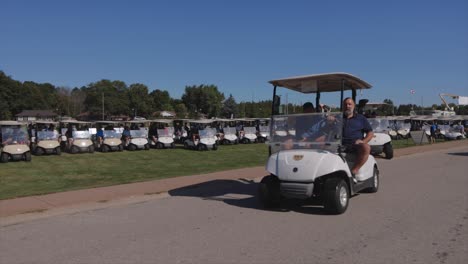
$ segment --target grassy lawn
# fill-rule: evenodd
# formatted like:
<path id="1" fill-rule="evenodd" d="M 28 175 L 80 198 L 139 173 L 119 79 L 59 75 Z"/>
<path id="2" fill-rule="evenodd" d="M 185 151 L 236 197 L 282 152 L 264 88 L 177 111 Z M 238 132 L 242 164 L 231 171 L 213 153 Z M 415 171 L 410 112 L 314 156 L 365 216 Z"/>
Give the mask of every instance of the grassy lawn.
<path id="1" fill-rule="evenodd" d="M 414 146 L 416 146 L 411 138 L 406 139 L 392 140 L 392 145 L 394 149 L 403 148 Z M 436 139 L 436 143 L 446 142 L 446 140 L 442 139 Z"/>
<path id="2" fill-rule="evenodd" d="M 180 148 L 160 150 L 138 151 L 131 152 L 127 151 L 121 152 L 85 154 L 63 154 L 59 156 L 33 156 L 32 162 L 11 162 L 0 165 L 0 199 L 4 199 L 96 187 L 166 178 L 204 173 L 264 165 L 268 156 L 268 147 L 264 144 L 250 144 L 248 145 L 240 145 L 220 146 L 217 151 L 193 151 Z"/>

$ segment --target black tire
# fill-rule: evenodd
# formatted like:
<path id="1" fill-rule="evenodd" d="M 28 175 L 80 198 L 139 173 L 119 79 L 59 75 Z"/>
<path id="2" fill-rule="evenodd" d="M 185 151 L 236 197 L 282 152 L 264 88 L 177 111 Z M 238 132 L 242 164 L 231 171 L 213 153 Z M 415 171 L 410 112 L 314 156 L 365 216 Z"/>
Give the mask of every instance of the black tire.
<path id="1" fill-rule="evenodd" d="M 129 144 L 127 148 L 128 148 L 129 151 L 135 151 L 136 150 L 136 146 L 132 144 Z"/>
<path id="2" fill-rule="evenodd" d="M 35 155 L 39 156 L 43 155 L 45 151 L 44 150 L 44 149 L 40 147 L 36 147 L 35 152 L 34 150 L 35 154 Z"/>
<path id="3" fill-rule="evenodd" d="M 28 153 L 27 151 L 24 155 L 24 160 L 28 162 L 30 162 L 32 159 L 31 154 L 32 153 L 28 151 Z"/>
<path id="4" fill-rule="evenodd" d="M 118 147 L 118 151 L 123 151 L 123 146 L 121 143 Z"/>
<path id="5" fill-rule="evenodd" d="M 201 151 L 205 150 L 204 145 L 204 144 L 199 143 L 197 146 L 197 150 Z"/>
<path id="6" fill-rule="evenodd" d="M 212 148 L 213 150 L 217 150 L 218 149 L 218 145 L 216 144 L 214 144 Z"/>
<path id="7" fill-rule="evenodd" d="M 150 145 L 149 144 L 145 144 L 144 147 L 145 150 L 149 150 L 150 149 Z"/>
<path id="8" fill-rule="evenodd" d="M 110 148 L 108 147 L 110 146 L 104 145 L 101 146 L 101 151 L 104 153 L 109 152 Z"/>
<path id="9" fill-rule="evenodd" d="M 259 201 L 264 208 L 279 208 L 281 201 L 280 188 L 280 184 L 279 180 L 276 176 L 270 175 L 264 177 L 259 184 L 258 189 L 258 195 Z"/>
<path id="10" fill-rule="evenodd" d="M 170 146 L 173 150 L 175 147 L 175 143 L 173 141 Z"/>
<path id="11" fill-rule="evenodd" d="M 95 149 L 94 150 L 94 145 L 90 145 L 92 146 L 89 146 L 88 151 L 90 153 L 94 153 Z"/>
<path id="12" fill-rule="evenodd" d="M 185 149 L 189 149 L 189 146 L 187 142 L 184 142 L 184 147 Z"/>
<path id="13" fill-rule="evenodd" d="M 375 166 L 374 168 L 373 174 L 372 181 L 373 179 L 373 183 L 372 187 L 368 188 L 364 190 L 367 193 L 376 193 L 378 191 L 380 184 L 379 171 Z"/>
<path id="14" fill-rule="evenodd" d="M 163 149 L 164 148 L 164 144 L 160 142 L 157 142 L 156 145 L 156 149 Z"/>
<path id="15" fill-rule="evenodd" d="M 392 159 L 394 155 L 393 147 L 392 146 L 391 142 L 384 144 L 383 149 L 384 155 L 385 153 L 385 158 L 388 159 Z"/>
<path id="16" fill-rule="evenodd" d="M 61 149 L 62 148 L 58 147 L 56 148 L 55 149 L 55 154 L 57 155 L 61 155 Z"/>
<path id="17" fill-rule="evenodd" d="M 1 153 L 0 158 L 0 162 L 3 163 L 7 163 L 9 160 L 9 154 L 7 153 Z"/>
<path id="18" fill-rule="evenodd" d="M 349 204 L 349 197 L 350 197 L 348 185 L 342 178 L 335 177 L 327 179 L 325 182 L 323 197 L 325 211 L 330 214 L 341 214 L 345 212 Z"/>
<path id="19" fill-rule="evenodd" d="M 261 143 L 265 143 L 265 138 L 261 137 L 259 139 L 258 137 L 258 142 Z"/>
<path id="20" fill-rule="evenodd" d="M 76 154 L 79 153 L 80 150 L 79 150 L 77 146 L 72 146 L 70 151 L 72 154 Z"/>

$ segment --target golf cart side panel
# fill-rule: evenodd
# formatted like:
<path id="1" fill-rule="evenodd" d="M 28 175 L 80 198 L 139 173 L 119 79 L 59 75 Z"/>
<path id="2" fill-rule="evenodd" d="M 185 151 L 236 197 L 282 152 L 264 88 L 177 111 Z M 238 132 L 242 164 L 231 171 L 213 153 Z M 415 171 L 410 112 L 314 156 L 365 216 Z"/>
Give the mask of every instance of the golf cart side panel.
<path id="1" fill-rule="evenodd" d="M 42 148 L 47 152 L 49 151 L 52 152 L 54 151 L 54 149 L 60 146 L 59 142 L 57 140 L 42 140 L 37 143 L 37 147 L 41 147 Z"/>
<path id="2" fill-rule="evenodd" d="M 120 138 L 105 138 L 103 144 L 108 145 L 110 147 L 118 147 L 121 143 L 122 145 L 122 140 L 121 142 Z"/>
<path id="3" fill-rule="evenodd" d="M 338 155 L 325 151 L 305 149 L 303 150 L 289 150 L 281 151 L 270 156 L 270 157 L 267 163 L 266 170 L 272 174 L 277 176 L 280 180 L 284 181 L 307 182 L 315 181 L 319 177 L 339 171 L 344 171 L 349 176 L 351 176 L 350 171 L 347 165 Z"/>
<path id="4" fill-rule="evenodd" d="M 374 133 L 374 137 L 370 140 L 368 144 L 371 146 L 382 146 L 386 143 L 391 142 L 391 139 L 389 135 L 388 134 L 380 133 L 376 132 L 378 133 Z"/>

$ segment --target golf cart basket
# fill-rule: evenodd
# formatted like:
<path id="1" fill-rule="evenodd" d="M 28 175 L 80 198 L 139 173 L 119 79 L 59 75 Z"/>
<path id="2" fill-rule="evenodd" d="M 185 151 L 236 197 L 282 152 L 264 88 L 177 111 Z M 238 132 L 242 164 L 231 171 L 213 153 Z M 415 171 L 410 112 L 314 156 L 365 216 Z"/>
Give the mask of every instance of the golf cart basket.
<path id="1" fill-rule="evenodd" d="M 281 150 L 302 149 L 315 149 L 323 151 L 328 151 L 334 153 L 338 153 L 341 144 L 343 124 L 342 119 L 342 113 L 335 113 L 329 112 L 327 113 L 314 113 L 290 115 L 280 115 L 272 117 L 272 136 L 270 141 L 271 151 L 272 154 Z M 282 133 L 277 133 L 276 129 L 283 131 L 284 127 L 275 125 L 277 121 L 284 125 L 285 119 L 289 126 L 296 128 L 296 135 L 282 136 Z"/>

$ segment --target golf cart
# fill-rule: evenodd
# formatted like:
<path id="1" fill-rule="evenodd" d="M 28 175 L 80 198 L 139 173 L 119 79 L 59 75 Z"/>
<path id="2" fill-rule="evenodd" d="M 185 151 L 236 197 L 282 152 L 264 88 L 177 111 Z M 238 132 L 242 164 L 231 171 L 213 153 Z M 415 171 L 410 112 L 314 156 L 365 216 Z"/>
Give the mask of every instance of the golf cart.
<path id="1" fill-rule="evenodd" d="M 405 139 L 409 138 L 410 134 L 411 126 L 411 124 L 404 121 L 408 119 L 408 117 L 402 116 L 403 117 L 399 117 L 395 118 L 395 129 L 397 132 L 397 138 L 400 139 L 402 138 Z"/>
<path id="2" fill-rule="evenodd" d="M 31 154 L 29 144 L 30 144 L 29 137 L 27 129 L 26 124 L 15 121 L 0 121 L 0 140 L 1 144 L 0 149 L 0 160 L 3 164 L 9 161 L 17 161 L 22 160 L 27 161 L 31 161 Z"/>
<path id="3" fill-rule="evenodd" d="M 184 149 L 207 150 L 211 149 L 217 151 L 218 145 L 216 134 L 216 129 L 209 128 L 209 125 L 214 121 L 210 120 L 190 120 L 189 122 L 191 126 L 188 138 L 184 141 Z"/>
<path id="4" fill-rule="evenodd" d="M 121 140 L 122 133 L 116 130 L 121 130 L 118 128 L 119 122 L 117 121 L 95 121 L 97 129 L 102 129 L 103 133 L 103 139 L 100 143 L 98 138 L 96 138 L 96 142 L 95 144 L 96 148 L 105 153 L 111 151 L 123 151 L 123 144 Z M 97 137 L 97 133 L 96 136 Z"/>
<path id="5" fill-rule="evenodd" d="M 228 126 L 223 128 L 223 135 L 222 144 L 238 144 L 238 140 L 236 127 L 230 127 Z"/>
<path id="6" fill-rule="evenodd" d="M 130 137 L 128 141 L 128 145 L 126 145 L 127 150 L 133 151 L 136 150 L 149 150 L 150 146 L 148 138 L 148 130 L 146 126 L 149 122 L 150 121 L 142 120 L 133 120 L 131 121 L 127 121 L 126 124 L 131 126 L 130 127 Z"/>
<path id="7" fill-rule="evenodd" d="M 342 107 L 344 90 L 352 90 L 352 99 L 356 100 L 356 89 L 370 89 L 371 85 L 355 76 L 345 73 L 331 73 L 294 77 L 270 81 L 274 87 L 273 94 L 272 116 L 270 124 L 272 137 L 269 143 L 270 156 L 266 165 L 266 169 L 270 174 L 261 180 L 258 190 L 258 196 L 262 205 L 267 208 L 279 207 L 282 199 L 291 198 L 308 200 L 315 199 L 323 204 L 325 211 L 332 214 L 340 214 L 346 211 L 351 196 L 362 191 L 377 192 L 379 185 L 379 170 L 372 154 L 356 175 L 351 174 L 351 169 L 356 157 L 355 153 L 344 153 L 341 144 L 343 127 L 342 114 L 333 112 L 284 115 L 279 115 L 277 87 L 281 87 L 305 94 L 316 93 L 316 105 L 320 105 L 320 95 L 324 92 L 341 92 L 341 97 L 339 103 Z M 296 126 L 296 136 L 279 136 L 275 129 L 285 127 L 276 124 L 277 120 L 282 124 L 286 123 L 290 126 L 308 123 L 308 130 L 304 133 Z M 313 135 L 321 135 L 306 141 L 302 140 L 302 134 Z"/>
<path id="8" fill-rule="evenodd" d="M 438 120 L 443 121 L 447 124 L 438 127 L 440 127 L 440 133 L 443 134 L 444 138 L 447 140 L 458 140 L 463 139 L 465 138 L 464 127 L 461 123 L 461 122 L 463 118 L 460 116 L 448 116 L 444 117 L 439 117 Z"/>
<path id="9" fill-rule="evenodd" d="M 65 129 L 66 132 L 61 135 L 68 135 L 67 138 L 68 142 L 67 144 L 69 153 L 73 154 L 80 153 L 94 153 L 95 149 L 92 140 L 91 141 L 92 136 L 89 130 L 92 124 L 91 122 L 79 121 L 69 121 L 63 122 L 68 124 L 68 128 Z M 71 133 L 68 130 L 71 129 Z"/>
<path id="10" fill-rule="evenodd" d="M 371 149 L 371 155 L 378 155 L 384 152 L 385 158 L 389 159 L 393 159 L 393 148 L 390 135 L 388 133 L 390 125 L 388 119 L 384 118 L 369 118 L 368 120 L 372 127 L 374 134 L 373 138 L 369 142 Z"/>
<path id="11" fill-rule="evenodd" d="M 257 142 L 257 130 L 254 124 L 253 125 L 254 121 L 249 119 L 239 119 L 241 122 L 243 126 L 242 133 L 239 134 L 241 135 L 239 139 L 240 143 L 246 144 L 255 143 Z"/>
<path id="12" fill-rule="evenodd" d="M 35 124 L 36 127 L 35 132 L 35 137 L 32 138 L 32 143 L 31 145 L 32 151 L 35 155 L 52 154 L 61 155 L 60 140 L 60 135 L 56 129 L 58 122 L 48 121 L 36 121 Z"/>
<path id="13" fill-rule="evenodd" d="M 174 128 L 172 125 L 173 120 L 157 119 L 155 120 L 151 120 L 150 128 L 150 140 L 152 146 L 158 149 L 169 148 L 175 148 L 174 137 L 175 137 Z M 153 131 L 157 133 L 151 133 Z"/>
<path id="14" fill-rule="evenodd" d="M 269 119 L 263 118 L 259 120 L 258 133 L 257 137 L 257 141 L 261 143 L 264 143 L 269 140 L 270 136 L 270 128 L 268 124 Z"/>

